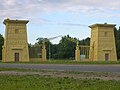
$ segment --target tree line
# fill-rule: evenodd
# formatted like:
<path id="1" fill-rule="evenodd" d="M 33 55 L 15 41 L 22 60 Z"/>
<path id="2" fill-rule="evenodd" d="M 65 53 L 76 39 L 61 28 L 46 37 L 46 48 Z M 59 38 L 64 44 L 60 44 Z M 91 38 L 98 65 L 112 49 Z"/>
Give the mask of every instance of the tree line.
<path id="1" fill-rule="evenodd" d="M 70 37 L 68 34 L 67 36 L 63 36 L 59 42 L 59 44 L 52 44 L 49 39 L 45 38 L 39 38 L 37 39 L 37 43 L 36 43 L 33 45 L 29 44 L 29 50 L 31 55 L 30 56 L 32 57 L 30 58 L 40 57 L 36 54 L 38 53 L 42 53 L 41 50 L 37 51 L 37 50 L 41 48 L 42 49 L 42 45 L 43 41 L 45 41 L 46 49 L 47 53 L 46 51 L 47 57 L 49 59 L 73 59 L 71 60 L 75 59 L 75 55 L 76 41 L 78 41 L 80 45 L 89 45 L 90 43 L 90 39 L 89 37 L 85 39 L 81 40 L 79 40 L 76 38 Z M 36 52 L 33 53 L 33 51 L 36 51 Z"/>
<path id="2" fill-rule="evenodd" d="M 117 58 L 120 59 L 120 26 L 117 30 L 117 28 L 114 29 L 115 38 L 116 46 Z"/>
<path id="3" fill-rule="evenodd" d="M 32 45 L 33 44 L 28 44 L 30 57 L 33 58 L 37 57 L 41 57 L 41 53 L 42 53 L 41 51 L 43 40 L 45 41 L 46 49 L 47 58 L 50 59 L 73 59 L 71 60 L 75 59 L 75 55 L 76 41 L 78 41 L 80 45 L 90 45 L 90 39 L 88 36 L 87 38 L 82 40 L 78 40 L 77 38 L 69 36 L 70 35 L 65 35 L 67 36 L 63 36 L 59 42 L 58 44 L 52 44 L 49 39 L 45 38 L 39 38 L 35 39 L 38 41 L 36 43 Z M 117 58 L 120 59 L 120 27 L 117 29 L 116 27 L 114 30 L 116 46 Z M 0 59 L 2 59 L 2 47 L 4 43 L 4 39 L 2 35 L 0 33 Z"/>

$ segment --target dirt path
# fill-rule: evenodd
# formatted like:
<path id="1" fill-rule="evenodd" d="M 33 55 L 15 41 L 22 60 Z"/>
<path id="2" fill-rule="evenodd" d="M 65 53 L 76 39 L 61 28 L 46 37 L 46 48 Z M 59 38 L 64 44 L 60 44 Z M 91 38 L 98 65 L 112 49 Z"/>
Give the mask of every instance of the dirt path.
<path id="1" fill-rule="evenodd" d="M 14 71 L 0 71 L 0 75 L 36 75 L 43 76 L 47 76 L 55 78 L 58 77 L 64 78 L 68 78 L 83 79 L 95 79 L 110 80 L 120 80 L 120 73 L 102 73 L 88 72 L 72 72 L 58 71 L 18 71 L 12 70 Z"/>

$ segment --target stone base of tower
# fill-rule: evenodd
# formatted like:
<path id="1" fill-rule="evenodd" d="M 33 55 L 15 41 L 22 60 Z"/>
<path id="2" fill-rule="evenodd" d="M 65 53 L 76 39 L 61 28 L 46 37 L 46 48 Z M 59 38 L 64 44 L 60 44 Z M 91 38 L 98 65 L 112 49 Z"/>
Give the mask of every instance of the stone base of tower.
<path id="1" fill-rule="evenodd" d="M 16 49 L 14 48 L 9 50 L 9 52 L 6 52 L 6 48 L 4 48 L 2 52 L 3 52 L 2 58 L 2 62 L 29 62 L 29 54 L 27 53 L 28 51 L 23 50 L 25 49 L 18 48 L 20 49 Z"/>
<path id="2" fill-rule="evenodd" d="M 114 49 L 112 50 L 113 49 L 109 50 L 111 49 L 104 50 L 106 49 L 102 50 L 101 53 L 100 51 L 97 59 L 99 61 L 117 61 L 116 51 L 115 53 Z"/>

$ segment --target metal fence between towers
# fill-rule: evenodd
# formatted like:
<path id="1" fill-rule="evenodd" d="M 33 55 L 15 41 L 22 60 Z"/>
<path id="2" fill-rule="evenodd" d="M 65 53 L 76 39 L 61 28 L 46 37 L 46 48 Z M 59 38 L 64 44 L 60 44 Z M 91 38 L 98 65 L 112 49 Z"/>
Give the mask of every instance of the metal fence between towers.
<path id="1" fill-rule="evenodd" d="M 29 47 L 29 55 L 30 61 L 34 62 L 38 62 L 42 60 L 42 48 L 40 47 L 36 47 L 32 46 L 34 47 Z"/>
<path id="2" fill-rule="evenodd" d="M 89 58 L 89 56 L 90 46 L 85 45 L 81 45 L 79 46 L 80 50 L 80 59 L 83 60 L 88 60 Z"/>

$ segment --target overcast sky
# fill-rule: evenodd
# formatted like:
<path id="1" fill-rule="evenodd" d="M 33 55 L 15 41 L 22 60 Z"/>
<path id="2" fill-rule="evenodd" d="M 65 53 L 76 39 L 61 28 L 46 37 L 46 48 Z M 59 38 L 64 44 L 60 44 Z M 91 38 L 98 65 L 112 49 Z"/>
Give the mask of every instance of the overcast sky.
<path id="1" fill-rule="evenodd" d="M 0 0 L 0 32 L 3 36 L 4 34 L 4 27 L 3 23 L 2 23 L 5 18 L 16 19 L 23 19 L 31 21 L 27 24 L 28 28 L 28 42 L 31 43 L 35 43 L 37 38 L 40 37 L 50 38 L 56 36 L 61 35 L 65 35 L 69 34 L 70 36 L 79 38 L 80 40 L 87 37 L 90 37 L 90 30 L 88 27 L 89 25 L 97 23 L 104 23 L 106 22 L 112 24 L 117 24 L 117 26 L 120 26 L 120 0 Z M 57 43 L 60 38 L 59 38 L 55 40 L 52 40 L 52 42 Z"/>

